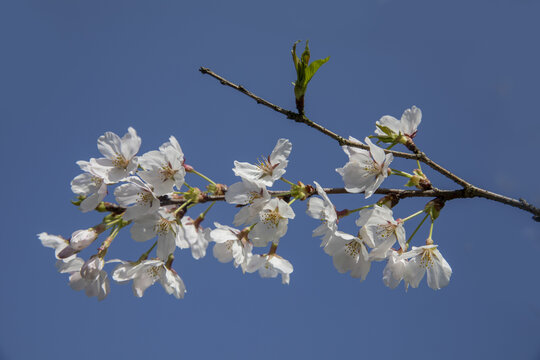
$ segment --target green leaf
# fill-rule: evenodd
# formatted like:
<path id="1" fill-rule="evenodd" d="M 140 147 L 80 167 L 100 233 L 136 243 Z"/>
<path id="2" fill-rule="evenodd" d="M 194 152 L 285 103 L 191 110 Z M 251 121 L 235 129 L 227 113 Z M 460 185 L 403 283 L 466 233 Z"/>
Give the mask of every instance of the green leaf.
<path id="1" fill-rule="evenodd" d="M 324 59 L 320 59 L 313 62 L 309 65 L 305 71 L 305 84 L 307 85 L 311 79 L 320 67 L 328 61 L 330 57 L 328 57 Z"/>

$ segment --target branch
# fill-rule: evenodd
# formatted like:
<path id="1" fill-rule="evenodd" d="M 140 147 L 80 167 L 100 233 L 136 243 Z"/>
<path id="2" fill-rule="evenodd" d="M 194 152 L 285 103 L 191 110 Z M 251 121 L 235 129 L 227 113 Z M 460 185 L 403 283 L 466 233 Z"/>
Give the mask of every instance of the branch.
<path id="1" fill-rule="evenodd" d="M 420 161 L 463 187 L 462 190 L 447 191 L 441 190 L 430 190 L 426 191 L 387 189 L 379 189 L 376 193 L 380 191 L 390 191 L 395 194 L 399 193 L 401 198 L 417 196 L 436 197 L 441 197 L 447 200 L 458 198 L 466 198 L 479 197 L 495 201 L 527 211 L 533 214 L 533 220 L 540 222 L 540 210 L 523 199 L 518 200 L 491 192 L 475 186 L 466 181 L 433 161 L 424 153 L 417 148 L 412 141 L 407 147 L 415 154 L 406 153 L 392 150 L 384 149 L 385 153 L 390 153 L 397 157 L 416 160 Z M 239 85 L 233 83 L 224 78 L 205 67 L 202 67 L 198 70 L 203 74 L 209 75 L 220 81 L 222 85 L 228 86 L 254 99 L 256 102 L 284 115 L 288 118 L 296 122 L 303 123 L 311 127 L 337 141 L 340 146 L 350 146 L 369 150 L 368 146 L 359 142 L 351 141 L 312 121 L 304 115 L 280 107 L 258 96 Z M 379 194 L 386 194 L 391 192 L 386 193 L 382 192 Z"/>

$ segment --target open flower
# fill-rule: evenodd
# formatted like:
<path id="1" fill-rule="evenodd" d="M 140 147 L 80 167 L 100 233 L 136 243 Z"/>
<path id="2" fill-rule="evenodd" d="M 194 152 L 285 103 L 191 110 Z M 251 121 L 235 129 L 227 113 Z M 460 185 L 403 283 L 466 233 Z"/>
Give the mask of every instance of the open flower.
<path id="1" fill-rule="evenodd" d="M 265 205 L 259 213 L 259 220 L 253 229 L 249 234 L 249 238 L 255 246 L 259 246 L 264 247 L 270 242 L 278 243 L 280 238 L 284 236 L 287 231 L 288 220 L 295 217 L 294 211 L 292 209 L 283 199 L 273 198 Z"/>
<path id="2" fill-rule="evenodd" d="M 205 257 L 207 248 L 209 243 L 209 237 L 210 229 L 201 227 L 200 224 L 201 220 L 193 220 L 188 216 L 184 216 L 181 220 L 181 226 L 180 226 L 176 242 L 177 246 L 182 249 L 190 247 L 193 258 L 198 260 Z"/>
<path id="3" fill-rule="evenodd" d="M 409 262 L 403 255 L 398 253 L 399 252 L 392 249 L 387 253 L 387 264 L 383 271 L 383 280 L 384 284 L 392 289 L 396 288 L 399 284 L 407 275 L 407 267 L 409 266 Z M 407 289 L 409 284 L 407 280 L 405 280 L 405 285 Z"/>
<path id="4" fill-rule="evenodd" d="M 266 186 L 270 186 L 286 172 L 285 169 L 288 163 L 287 159 L 292 149 L 292 143 L 287 139 L 279 139 L 271 154 L 266 159 L 261 161 L 256 165 L 244 162 L 235 161 L 233 170 L 236 176 L 237 176 L 260 183 Z"/>
<path id="5" fill-rule="evenodd" d="M 385 154 L 383 149 L 373 144 L 370 139 L 366 136 L 365 141 L 368 145 L 370 149 L 369 151 L 344 145 L 343 149 L 349 157 L 349 160 L 343 168 L 337 168 L 336 170 L 342 177 L 347 191 L 352 193 L 365 192 L 365 198 L 369 198 L 379 187 L 383 181 L 388 175 L 388 168 L 393 159 L 393 154 Z"/>
<path id="6" fill-rule="evenodd" d="M 156 253 L 157 257 L 165 261 L 167 260 L 170 254 L 174 253 L 177 243 L 177 238 L 179 235 L 179 226 L 174 215 L 168 212 L 164 209 L 160 209 L 158 212 L 147 214 L 138 218 L 133 221 L 133 225 L 130 230 L 133 239 L 139 242 L 146 241 L 153 238 L 157 235 L 158 236 Z"/>
<path id="7" fill-rule="evenodd" d="M 90 162 L 84 161 L 78 161 L 77 163 L 85 173 L 79 175 L 74 178 L 71 183 L 71 189 L 75 194 L 86 197 L 80 204 L 79 207 L 82 212 L 87 212 L 95 209 L 107 194 L 107 186 L 105 180 L 107 172 L 106 168 L 98 165 L 95 159 L 90 159 Z"/>
<path id="8" fill-rule="evenodd" d="M 241 179 L 243 181 L 232 184 L 228 189 L 225 195 L 225 199 L 228 203 L 233 204 L 244 205 L 235 216 L 233 222 L 235 226 L 250 225 L 258 221 L 259 213 L 266 204 L 271 198 L 271 197 L 267 190 L 265 185 L 245 179 Z"/>
<path id="9" fill-rule="evenodd" d="M 283 284 L 289 284 L 290 280 L 290 275 L 293 271 L 293 267 L 291 263 L 277 254 L 268 254 L 266 255 L 254 255 L 249 258 L 246 270 L 247 272 L 252 273 L 258 271 L 260 276 L 264 278 L 274 278 L 281 274 Z"/>
<path id="10" fill-rule="evenodd" d="M 234 259 L 234 266 L 236 267 L 241 266 L 243 271 L 246 272 L 247 258 L 252 255 L 253 246 L 248 240 L 245 232 L 228 226 L 222 225 L 216 222 L 215 223 L 216 228 L 209 232 L 209 238 L 216 243 L 213 249 L 213 254 L 215 258 L 222 263 L 227 263 Z"/>
<path id="11" fill-rule="evenodd" d="M 175 137 L 171 136 L 168 142 L 163 144 L 158 151 L 151 151 L 146 153 L 139 158 L 139 163 L 144 170 L 138 173 L 141 178 L 152 186 L 155 194 L 159 196 L 173 192 L 173 187 L 180 189 L 184 182 L 185 170 L 183 166 L 184 156 L 179 144 Z"/>
<path id="12" fill-rule="evenodd" d="M 183 298 L 186 291 L 185 285 L 180 277 L 174 269 L 168 268 L 162 260 L 156 259 L 154 260 L 144 260 L 138 263 L 134 263 L 123 261 L 116 267 L 112 273 L 112 278 L 119 283 L 127 282 L 133 280 L 132 290 L 135 296 L 142 297 L 146 289 L 157 281 L 159 282 L 168 294 L 172 294 L 178 299 Z"/>
<path id="13" fill-rule="evenodd" d="M 370 260 L 381 260 L 386 258 L 388 251 L 397 241 L 403 250 L 405 247 L 406 236 L 403 224 L 400 220 L 394 220 L 392 210 L 384 206 L 375 205 L 373 208 L 361 210 L 359 219 L 357 219 L 356 224 L 362 227 L 360 232 L 365 240 L 370 242 L 373 248 L 370 254 Z"/>
<path id="14" fill-rule="evenodd" d="M 376 124 L 377 127 L 375 131 L 381 141 L 388 142 L 392 142 L 396 141 L 405 143 L 407 139 L 399 139 L 400 134 L 411 139 L 415 137 L 417 133 L 417 129 L 421 121 L 422 114 L 420 109 L 413 105 L 411 108 L 404 111 L 400 120 L 388 115 L 382 117 Z"/>
<path id="15" fill-rule="evenodd" d="M 351 271 L 351 277 L 356 278 L 360 278 L 363 282 L 369 272 L 371 264 L 366 244 L 370 242 L 369 238 L 364 239 L 365 235 L 363 236 L 360 234 L 356 237 L 352 235 L 341 232 L 341 237 L 334 237 L 330 243 L 325 248 L 326 252 L 333 257 L 333 263 L 336 269 L 341 273 L 345 273 Z"/>
<path id="16" fill-rule="evenodd" d="M 428 239 L 428 245 L 413 248 L 402 256 L 409 260 L 409 264 L 407 268 L 407 277 L 412 287 L 416 289 L 427 271 L 427 278 L 428 286 L 435 290 L 441 289 L 449 284 L 450 278 L 452 273 L 452 269 L 437 248 L 439 245 L 433 245 L 433 242 Z"/>
<path id="17" fill-rule="evenodd" d="M 124 220 L 129 221 L 150 213 L 156 212 L 160 206 L 160 202 L 155 195 L 150 187 L 138 178 L 133 176 L 127 179 L 128 183 L 118 186 L 115 190 L 114 194 L 119 205 L 126 207 L 130 205 L 134 205 L 127 208 L 123 216 Z"/>
<path id="18" fill-rule="evenodd" d="M 128 131 L 122 138 L 112 132 L 107 132 L 98 138 L 98 149 L 105 158 L 95 159 L 98 164 L 106 169 L 106 183 L 115 183 L 128 177 L 130 173 L 134 172 L 137 168 L 138 164 L 136 155 L 141 145 L 141 139 L 133 128 L 129 126 Z"/>

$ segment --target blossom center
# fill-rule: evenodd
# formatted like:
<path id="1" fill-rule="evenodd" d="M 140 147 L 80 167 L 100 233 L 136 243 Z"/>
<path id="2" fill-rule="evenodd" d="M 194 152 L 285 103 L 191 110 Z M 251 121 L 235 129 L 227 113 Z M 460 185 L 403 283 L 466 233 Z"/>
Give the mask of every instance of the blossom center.
<path id="1" fill-rule="evenodd" d="M 146 203 L 151 203 L 153 199 L 153 195 L 149 192 L 148 191 L 144 191 L 140 193 L 138 193 L 138 198 L 136 201 L 138 204 L 143 205 L 148 204 Z"/>
<path id="2" fill-rule="evenodd" d="M 170 179 L 174 179 L 175 174 L 179 171 L 177 170 L 172 169 L 172 167 L 170 163 L 167 163 L 169 164 L 163 166 L 160 171 L 160 173 L 162 176 L 162 181 L 165 181 Z"/>
<path id="3" fill-rule="evenodd" d="M 434 262 L 433 255 L 433 250 L 435 249 L 425 249 L 422 254 L 420 260 L 420 265 L 425 268 L 428 269 L 432 266 Z"/>
<path id="4" fill-rule="evenodd" d="M 353 240 L 351 241 L 345 245 L 345 250 L 346 254 L 355 259 L 359 256 L 361 249 L 361 244 L 355 240 Z"/>
<path id="5" fill-rule="evenodd" d="M 122 154 L 116 153 L 116 155 L 112 161 L 113 165 L 118 168 L 122 168 L 125 169 L 127 168 L 129 164 L 129 160 L 126 159 Z"/>
<path id="6" fill-rule="evenodd" d="M 279 212 L 279 208 L 277 207 L 273 210 L 268 211 L 264 212 L 261 216 L 262 218 L 262 222 L 268 226 L 269 227 L 276 227 L 280 224 L 279 223 L 282 218 L 281 214 Z"/>

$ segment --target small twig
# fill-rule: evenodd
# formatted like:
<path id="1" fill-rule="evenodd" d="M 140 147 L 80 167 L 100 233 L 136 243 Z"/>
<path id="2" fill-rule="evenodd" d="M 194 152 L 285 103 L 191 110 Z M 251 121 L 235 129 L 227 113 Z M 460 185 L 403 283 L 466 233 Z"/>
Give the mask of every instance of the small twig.
<path id="1" fill-rule="evenodd" d="M 412 142 L 409 147 L 413 154 L 406 153 L 392 150 L 384 149 L 385 153 L 390 153 L 397 157 L 417 160 L 427 165 L 436 171 L 455 182 L 464 188 L 460 190 L 445 191 L 443 190 L 417 190 L 380 189 L 375 193 L 384 194 L 390 193 L 397 194 L 400 198 L 425 196 L 426 197 L 441 197 L 447 200 L 458 198 L 466 198 L 479 197 L 495 201 L 518 208 L 532 213 L 534 221 L 540 221 L 540 209 L 533 206 L 522 199 L 518 200 L 491 192 L 480 188 L 473 185 L 433 161 L 424 153 L 418 149 Z M 209 75 L 220 81 L 221 84 L 228 86 L 252 98 L 258 103 L 268 107 L 284 115 L 288 118 L 296 122 L 303 123 L 311 127 L 337 141 L 340 146 L 350 146 L 365 149 L 369 149 L 368 145 L 346 139 L 339 135 L 307 118 L 304 114 L 300 114 L 280 107 L 254 94 L 243 87 L 235 84 L 220 76 L 207 68 L 202 67 L 198 70 L 202 73 Z M 387 193 L 378 191 L 388 191 Z"/>

